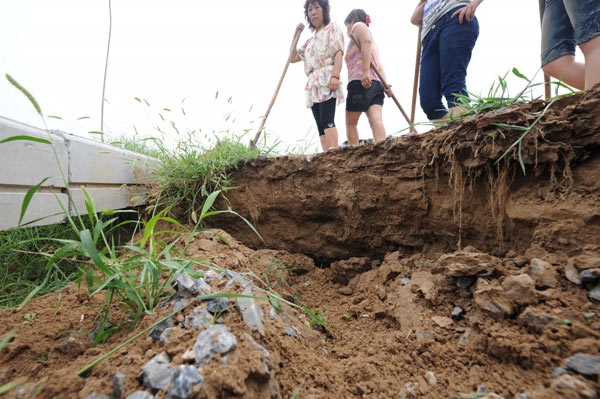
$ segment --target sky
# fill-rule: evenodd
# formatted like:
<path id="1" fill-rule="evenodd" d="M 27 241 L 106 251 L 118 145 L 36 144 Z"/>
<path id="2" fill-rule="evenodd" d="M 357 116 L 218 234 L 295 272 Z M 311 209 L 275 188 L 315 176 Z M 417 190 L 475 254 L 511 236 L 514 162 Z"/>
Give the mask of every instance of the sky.
<path id="1" fill-rule="evenodd" d="M 207 1 L 203 0 L 112 0 L 113 27 L 105 99 L 104 131 L 113 138 L 121 136 L 162 136 L 168 141 L 176 140 L 177 132 L 196 132 L 197 139 L 207 142 L 215 133 L 224 132 L 253 136 L 270 101 L 285 65 L 296 24 L 304 21 L 302 0 Z M 44 124 L 26 98 L 9 84 L 3 75 L 8 73 L 31 92 L 41 106 L 49 128 L 89 137 L 98 136 L 88 132 L 100 130 L 100 113 L 109 21 L 108 0 L 0 0 L 0 115 L 41 128 Z M 538 2 L 531 0 L 485 0 L 477 11 L 481 32 L 472 57 L 467 80 L 468 90 L 477 94 L 486 93 L 496 78 L 515 67 L 531 78 L 539 71 L 540 35 Z M 389 82 L 404 109 L 410 113 L 417 41 L 417 28 L 408 22 L 417 1 L 363 0 L 331 0 L 331 16 L 341 27 L 347 14 L 354 8 L 364 8 L 372 19 L 372 29 Z M 269 139 L 282 141 L 280 149 L 296 147 L 311 151 L 318 151 L 318 138 L 311 112 L 305 107 L 303 90 L 307 78 L 299 62 L 290 66 L 266 126 Z M 387 99 L 383 118 L 388 134 L 401 133 L 408 126 L 394 103 Z M 341 142 L 345 140 L 344 107 L 339 106 L 335 115 Z M 362 139 L 371 138 L 371 133 L 364 116 L 358 128 Z M 525 85 L 519 78 L 510 78 L 511 94 L 517 94 Z M 417 122 L 425 122 L 426 118 L 417 105 Z M 300 41 L 305 42 L 312 33 L 306 28 Z M 347 83 L 345 65 L 341 79 Z M 536 80 L 542 81 L 541 71 Z"/>

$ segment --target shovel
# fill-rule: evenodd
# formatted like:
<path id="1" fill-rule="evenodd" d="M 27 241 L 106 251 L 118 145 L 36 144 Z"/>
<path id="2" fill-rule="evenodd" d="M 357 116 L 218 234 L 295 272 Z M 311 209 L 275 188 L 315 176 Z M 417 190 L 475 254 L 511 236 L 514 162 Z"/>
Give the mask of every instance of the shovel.
<path id="1" fill-rule="evenodd" d="M 270 113 L 281 87 L 289 66 L 292 60 L 292 53 L 290 52 L 282 74 L 272 99 L 263 118 L 259 128 L 253 140 L 251 140 L 250 145 L 251 148 L 255 148 L 257 143 L 264 128 L 267 119 Z M 302 31 L 297 29 L 294 35 L 291 47 L 289 48 L 296 48 Z"/>
<path id="2" fill-rule="evenodd" d="M 551 97 L 551 79 L 549 75 L 545 74 L 544 75 L 545 101 L 549 101 Z M 541 23 L 543 26 L 543 20 L 546 0 L 539 0 L 539 4 L 540 16 Z"/>

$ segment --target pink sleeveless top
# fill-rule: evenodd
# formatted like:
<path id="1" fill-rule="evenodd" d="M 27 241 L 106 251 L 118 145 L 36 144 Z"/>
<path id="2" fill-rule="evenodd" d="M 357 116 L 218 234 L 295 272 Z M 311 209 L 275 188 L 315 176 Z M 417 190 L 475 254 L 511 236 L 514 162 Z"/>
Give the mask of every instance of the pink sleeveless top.
<path id="1" fill-rule="evenodd" d="M 362 80 L 362 54 L 352 39 L 350 37 L 348 49 L 345 56 L 348 70 L 348 81 L 358 80 Z M 377 68 L 381 70 L 377 46 L 373 38 L 373 36 L 370 30 L 368 30 L 372 44 L 372 51 L 371 60 Z M 371 67 L 369 72 L 371 80 L 375 80 L 379 81 L 379 79 Z M 361 22 L 354 24 L 353 30 L 359 24 L 366 25 Z"/>

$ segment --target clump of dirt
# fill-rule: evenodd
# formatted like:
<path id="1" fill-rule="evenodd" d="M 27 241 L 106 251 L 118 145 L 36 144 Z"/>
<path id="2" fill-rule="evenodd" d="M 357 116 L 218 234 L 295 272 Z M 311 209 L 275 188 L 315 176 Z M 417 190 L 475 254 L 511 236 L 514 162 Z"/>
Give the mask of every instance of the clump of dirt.
<path id="1" fill-rule="evenodd" d="M 252 220 L 270 247 L 266 248 L 236 219 L 221 219 L 221 229 L 192 239 L 187 256 L 205 261 L 202 280 L 183 275 L 172 297 L 165 300 L 154 315 L 146 315 L 133 332 L 123 331 L 103 345 L 91 348 L 89 335 L 96 327 L 93 319 L 103 301 L 74 286 L 32 301 L 22 310 L 1 310 L 0 337 L 16 326 L 19 333 L 0 353 L 0 385 L 27 376 L 27 382 L 6 395 L 11 398 L 83 398 L 138 397 L 219 398 L 440 398 L 485 391 L 490 399 L 596 398 L 600 357 L 600 170 L 599 89 L 558 100 L 523 145 L 522 152 L 528 175 L 524 177 L 514 156 L 496 165 L 495 161 L 520 134 L 493 123 L 528 125 L 538 117 L 544 103 L 527 104 L 468 119 L 425 135 L 391 140 L 379 145 L 343 149 L 311 157 L 260 159 L 241 167 L 235 178 L 240 189 L 227 193 L 230 206 Z M 80 379 L 75 373 L 87 364 L 177 310 L 182 309 L 176 316 L 119 350 Z M 196 295 L 223 292 L 263 297 L 272 289 L 283 296 L 278 302 L 232 297 L 219 303 L 196 299 Z M 305 308 L 290 307 L 285 300 Z"/>

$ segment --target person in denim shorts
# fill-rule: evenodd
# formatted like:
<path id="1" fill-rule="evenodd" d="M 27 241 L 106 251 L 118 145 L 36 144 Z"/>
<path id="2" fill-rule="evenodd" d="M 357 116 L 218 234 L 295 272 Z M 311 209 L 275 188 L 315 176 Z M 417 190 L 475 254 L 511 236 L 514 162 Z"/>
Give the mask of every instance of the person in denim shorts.
<path id="1" fill-rule="evenodd" d="M 420 2 L 413 14 L 411 21 L 414 25 L 422 25 L 421 80 L 419 90 L 421 106 L 429 120 L 437 120 L 459 115 L 465 110 L 460 107 L 456 94 L 468 97 L 466 82 L 467 70 L 475 44 L 479 34 L 479 25 L 474 13 L 483 0 L 426 0 Z M 442 103 L 442 96 L 446 99 L 449 109 Z"/>
<path id="2" fill-rule="evenodd" d="M 366 113 L 372 130 L 375 144 L 386 139 L 386 131 L 382 121 L 382 112 L 384 101 L 384 92 L 390 97 L 392 93 L 390 88 L 386 90 L 371 66 L 371 62 L 378 69 L 385 79 L 385 74 L 379 59 L 379 52 L 369 27 L 371 19 L 363 9 L 355 9 L 350 12 L 345 21 L 348 35 L 350 39 L 345 58 L 348 69 L 348 94 L 346 104 L 346 122 L 348 145 L 359 145 L 359 136 L 357 126 L 361 113 Z M 360 49 L 355 45 L 353 38 L 360 44 Z"/>
<path id="3" fill-rule="evenodd" d="M 545 0 L 542 28 L 542 67 L 545 73 L 554 77 L 577 89 L 589 89 L 600 82 L 600 0 Z M 585 58 L 585 63 L 575 62 L 575 49 L 578 44 Z"/>

